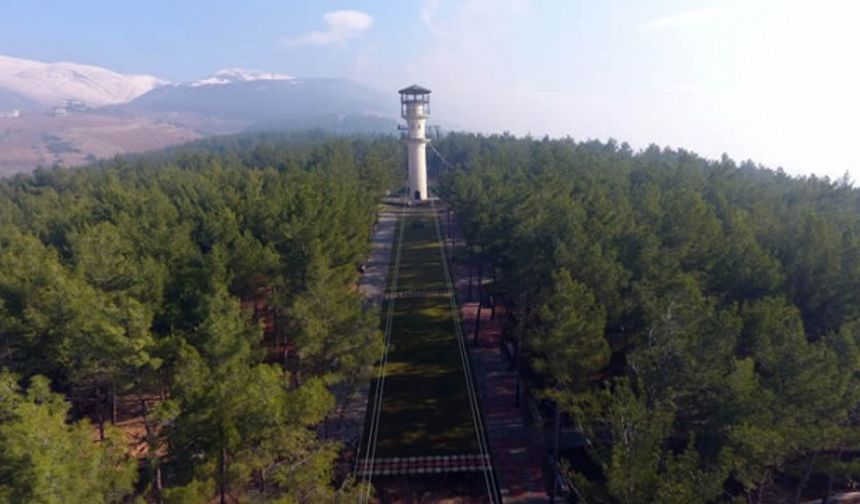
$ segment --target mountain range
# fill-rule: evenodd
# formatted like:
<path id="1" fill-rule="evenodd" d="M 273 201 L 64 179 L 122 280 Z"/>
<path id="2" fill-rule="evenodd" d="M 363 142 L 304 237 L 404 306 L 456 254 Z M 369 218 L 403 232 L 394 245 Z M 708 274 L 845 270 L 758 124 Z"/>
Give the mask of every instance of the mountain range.
<path id="1" fill-rule="evenodd" d="M 45 63 L 0 55 L 0 107 L 9 107 L 9 100 L 18 100 L 22 107 L 29 109 L 37 105 L 48 106 L 58 105 L 67 100 L 81 101 L 95 107 L 126 102 L 146 93 L 158 86 L 166 84 L 164 80 L 148 75 L 123 75 L 101 67 L 71 63 Z"/>
<path id="2" fill-rule="evenodd" d="M 228 68 L 195 81 L 174 83 L 151 75 L 126 75 L 101 67 L 71 63 L 45 63 L 0 55 L 0 176 L 33 169 L 37 166 L 57 164 L 71 166 L 114 155 L 160 148 L 213 134 L 233 133 L 251 129 L 277 129 L 318 128 L 342 132 L 378 132 L 391 133 L 396 132 L 397 98 L 345 79 L 299 78 L 284 74 Z"/>

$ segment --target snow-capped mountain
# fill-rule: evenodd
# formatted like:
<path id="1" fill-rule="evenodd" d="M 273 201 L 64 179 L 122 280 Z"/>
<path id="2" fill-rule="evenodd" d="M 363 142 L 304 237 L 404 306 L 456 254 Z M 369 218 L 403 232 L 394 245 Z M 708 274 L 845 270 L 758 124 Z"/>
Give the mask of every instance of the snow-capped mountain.
<path id="1" fill-rule="evenodd" d="M 68 166 L 85 163 L 92 159 L 165 147 L 207 135 L 236 133 L 247 130 L 319 129 L 343 133 L 396 133 L 397 101 L 395 93 L 383 93 L 347 79 L 295 78 L 287 74 L 228 68 L 196 81 L 172 83 L 147 75 L 125 75 L 100 67 L 70 63 L 44 63 L 0 55 L 0 175 L 56 163 Z"/>
<path id="2" fill-rule="evenodd" d="M 123 75 L 101 67 L 71 63 L 46 63 L 0 55 L 0 91 L 10 95 L 14 94 L 36 103 L 46 106 L 58 105 L 68 100 L 76 100 L 93 107 L 127 102 L 148 92 L 159 85 L 166 84 L 164 80 L 148 75 Z"/>
<path id="3" fill-rule="evenodd" d="M 213 85 L 220 85 L 240 82 L 259 81 L 282 80 L 292 80 L 293 77 L 285 74 L 247 70 L 239 68 L 226 68 L 218 71 L 204 79 L 185 84 L 194 87 Z"/>

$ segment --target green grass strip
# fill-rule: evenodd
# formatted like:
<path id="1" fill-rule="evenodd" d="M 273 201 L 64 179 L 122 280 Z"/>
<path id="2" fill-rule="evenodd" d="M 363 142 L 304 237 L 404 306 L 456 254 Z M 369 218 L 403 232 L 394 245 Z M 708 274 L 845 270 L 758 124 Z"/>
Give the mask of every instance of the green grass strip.
<path id="1" fill-rule="evenodd" d="M 455 323 L 449 297 L 398 298 L 393 307 L 390 344 L 386 362 L 383 395 L 376 442 L 375 457 L 393 457 L 477 453 L 478 449 L 466 383 L 457 341 Z M 434 220 L 430 214 L 405 216 L 397 291 L 445 290 L 448 286 L 441 258 Z M 383 306 L 383 313 L 387 312 L 391 299 Z"/>

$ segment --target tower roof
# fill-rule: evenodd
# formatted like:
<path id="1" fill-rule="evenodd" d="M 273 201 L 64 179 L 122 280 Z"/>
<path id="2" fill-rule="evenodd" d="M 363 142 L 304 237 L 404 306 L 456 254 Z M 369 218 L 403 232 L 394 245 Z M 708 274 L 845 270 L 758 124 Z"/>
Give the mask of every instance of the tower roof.
<path id="1" fill-rule="evenodd" d="M 410 86 L 400 90 L 398 94 L 428 94 L 432 92 L 430 90 L 416 84 Z"/>

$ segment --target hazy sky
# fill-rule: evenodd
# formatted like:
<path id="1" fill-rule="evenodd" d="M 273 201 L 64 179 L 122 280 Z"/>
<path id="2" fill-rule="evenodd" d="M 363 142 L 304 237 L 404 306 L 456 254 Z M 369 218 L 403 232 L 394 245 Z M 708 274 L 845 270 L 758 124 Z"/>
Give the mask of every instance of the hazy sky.
<path id="1" fill-rule="evenodd" d="M 737 160 L 748 159 L 795 174 L 813 173 L 838 177 L 848 170 L 860 182 L 860 166 L 855 147 L 860 144 L 860 0 L 601 1 L 553 0 L 396 0 L 385 1 L 311 0 L 128 0 L 1 0 L 0 54 L 49 61 L 65 60 L 98 65 L 129 73 L 148 73 L 172 80 L 195 80 L 223 67 L 239 67 L 305 76 L 349 77 L 396 96 L 398 88 L 416 82 L 432 88 L 435 119 L 479 131 L 605 139 L 612 137 L 641 149 L 651 143 L 687 148 L 712 158 L 725 152 Z"/>

